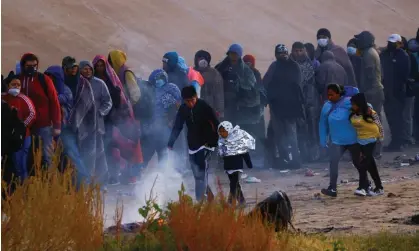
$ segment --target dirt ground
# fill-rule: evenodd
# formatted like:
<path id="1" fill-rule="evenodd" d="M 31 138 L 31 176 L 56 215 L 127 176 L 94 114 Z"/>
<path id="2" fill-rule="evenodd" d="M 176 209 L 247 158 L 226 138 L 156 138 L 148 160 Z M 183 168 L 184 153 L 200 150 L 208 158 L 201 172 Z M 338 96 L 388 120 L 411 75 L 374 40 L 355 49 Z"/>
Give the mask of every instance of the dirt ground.
<path id="1" fill-rule="evenodd" d="M 323 196 L 315 199 L 315 194 L 319 193 L 320 189 L 328 186 L 328 163 L 319 163 L 307 165 L 302 169 L 285 172 L 273 169 L 262 169 L 246 170 L 247 175 L 260 178 L 261 183 L 243 183 L 242 185 L 249 209 L 253 207 L 257 201 L 261 201 L 277 190 L 283 190 L 289 195 L 295 212 L 294 226 L 306 232 L 355 233 L 370 233 L 385 230 L 393 232 L 411 232 L 419 229 L 417 226 L 407 224 L 406 219 L 415 214 L 419 214 L 419 164 L 403 167 L 393 159 L 402 153 L 385 153 L 382 159 L 378 161 L 380 174 L 384 184 L 385 195 L 377 197 L 358 197 L 352 194 L 357 185 L 357 171 L 348 160 L 341 160 L 340 167 L 338 194 L 338 198 L 330 198 Z M 115 207 L 117 197 L 123 200 L 125 213 L 130 214 L 129 219 L 124 217 L 124 221 L 132 221 L 132 213 L 136 214 L 138 207 L 142 205 L 144 199 L 132 194 L 139 187 L 133 186 L 110 187 L 107 197 L 106 214 L 107 220 L 105 226 L 112 225 L 113 211 Z M 224 172 L 216 170 L 215 175 L 221 182 L 224 194 L 228 192 L 228 180 Z M 419 148 L 410 149 L 403 153 L 408 158 L 414 157 Z M 304 176 L 307 168 L 313 170 L 316 175 L 312 177 Z M 191 177 L 187 177 L 184 181 L 189 188 L 193 186 L 193 181 Z M 193 196 L 192 189 L 186 190 Z"/>

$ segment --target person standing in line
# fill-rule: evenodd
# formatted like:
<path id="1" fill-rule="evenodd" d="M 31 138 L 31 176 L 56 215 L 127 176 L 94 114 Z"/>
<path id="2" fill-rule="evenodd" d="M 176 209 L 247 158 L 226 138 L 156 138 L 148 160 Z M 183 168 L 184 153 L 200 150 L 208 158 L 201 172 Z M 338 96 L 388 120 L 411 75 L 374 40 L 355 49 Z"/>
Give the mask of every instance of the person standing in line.
<path id="1" fill-rule="evenodd" d="M 329 173 L 330 171 L 330 183 L 328 188 L 320 190 L 322 194 L 333 197 L 337 197 L 337 185 L 339 161 L 344 153 L 348 150 L 352 157 L 352 161 L 355 167 L 360 171 L 360 148 L 357 142 L 357 134 L 349 119 L 351 108 L 351 104 L 350 99 L 344 96 L 345 94 L 341 86 L 337 84 L 330 84 L 327 88 L 328 101 L 324 104 L 321 112 L 319 125 L 320 145 L 329 150 L 330 162 Z"/>
<path id="2" fill-rule="evenodd" d="M 207 161 L 217 145 L 218 139 L 218 134 L 217 130 L 219 123 L 214 111 L 205 101 L 198 98 L 197 96 L 196 89 L 192 86 L 183 87 L 181 94 L 184 102 L 180 107 L 177 113 L 176 118 L 168 143 L 168 148 L 173 149 L 174 144 L 181 132 L 185 123 L 187 127 L 187 138 L 189 150 L 189 158 L 195 181 L 195 192 L 196 200 L 199 201 L 204 200 L 208 193 L 212 193 L 208 186 L 208 165 Z"/>
<path id="3" fill-rule="evenodd" d="M 2 93 L 2 101 L 6 102 L 12 109 L 16 109 L 18 118 L 23 122 L 26 128 L 26 132 L 23 143 L 22 147 L 18 151 L 13 153 L 12 159 L 15 169 L 16 176 L 23 182 L 28 176 L 28 165 L 27 165 L 29 149 L 31 144 L 31 140 L 30 130 L 32 125 L 36 119 L 36 111 L 34 106 L 31 100 L 25 95 L 21 93 L 21 84 L 18 74 L 17 76 L 12 70 L 4 81 L 8 89 L 6 93 Z M 3 145 L 4 148 L 8 146 Z"/>
<path id="4" fill-rule="evenodd" d="M 384 101 L 384 88 L 381 82 L 381 64 L 379 55 L 375 47 L 375 37 L 370 31 L 364 31 L 359 34 L 354 36 L 356 40 L 357 48 L 359 51 L 361 59 L 360 78 L 358 85 L 360 92 L 365 94 L 367 102 L 371 104 L 374 110 L 378 115 L 381 120 L 381 114 Z M 377 141 L 375 153 L 375 157 L 381 157 L 381 142 Z"/>
<path id="5" fill-rule="evenodd" d="M 360 175 L 360 187 L 355 191 L 355 195 L 362 196 L 375 196 L 384 194 L 384 190 L 375 160 L 374 156 L 374 152 L 377 142 L 384 140 L 384 131 L 379 116 L 368 104 L 365 95 L 361 93 L 354 95 L 351 99 L 352 110 L 350 116 L 350 120 L 357 133 L 357 141 L 360 147 L 361 153 L 361 161 L 360 163 L 361 167 L 359 171 Z M 368 181 L 367 172 L 369 172 L 375 184 L 375 188 L 371 189 Z"/>
<path id="6" fill-rule="evenodd" d="M 301 162 L 300 153 L 298 148 L 297 127 L 297 123 L 304 123 L 305 118 L 304 103 L 304 97 L 301 88 L 301 83 L 303 79 L 300 67 L 297 63 L 289 58 L 288 48 L 284 44 L 279 44 L 274 48 L 275 56 L 277 60 L 271 64 L 263 79 L 263 83 L 267 91 L 268 100 L 270 109 L 270 115 L 275 143 L 280 153 L 286 153 L 287 156 L 283 156 L 288 163 L 290 167 L 296 169 L 301 168 Z"/>
<path id="7" fill-rule="evenodd" d="M 52 163 L 52 156 L 55 150 L 54 137 L 58 137 L 61 133 L 61 109 L 57 93 L 52 80 L 47 76 L 39 72 L 38 73 L 39 64 L 39 60 L 37 56 L 31 53 L 25 53 L 21 59 L 21 73 L 19 77 L 22 84 L 21 93 L 26 95 L 33 101 L 36 111 L 37 117 L 32 127 L 32 133 L 37 136 L 42 140 L 42 162 L 44 166 L 50 167 Z"/>
<path id="8" fill-rule="evenodd" d="M 318 46 L 315 53 L 315 57 L 322 63 L 323 59 L 322 58 L 324 52 L 328 51 L 332 52 L 335 58 L 337 63 L 342 66 L 346 73 L 348 80 L 347 85 L 357 87 L 357 84 L 353 67 L 349 58 L 345 50 L 340 46 L 335 44 L 332 39 L 331 33 L 327 28 L 322 28 L 317 31 Z"/>
<path id="9" fill-rule="evenodd" d="M 387 47 L 380 53 L 380 60 L 382 67 L 382 81 L 384 88 L 385 99 L 384 104 L 384 109 L 391 133 L 391 141 L 389 145 L 383 149 L 386 151 L 393 152 L 403 151 L 403 137 L 405 133 L 404 128 L 403 112 L 406 96 L 406 88 L 410 72 L 410 63 L 408 54 L 404 50 L 400 48 L 402 41 L 401 36 L 397 34 L 389 35 Z"/>
<path id="10" fill-rule="evenodd" d="M 414 137 L 416 142 L 419 142 L 419 28 L 416 40 L 415 38 L 414 38 L 408 41 L 408 47 L 409 51 L 411 54 L 411 72 L 409 80 L 409 83 L 412 87 L 412 91 L 415 97 L 414 108 L 414 131 L 413 129 Z"/>

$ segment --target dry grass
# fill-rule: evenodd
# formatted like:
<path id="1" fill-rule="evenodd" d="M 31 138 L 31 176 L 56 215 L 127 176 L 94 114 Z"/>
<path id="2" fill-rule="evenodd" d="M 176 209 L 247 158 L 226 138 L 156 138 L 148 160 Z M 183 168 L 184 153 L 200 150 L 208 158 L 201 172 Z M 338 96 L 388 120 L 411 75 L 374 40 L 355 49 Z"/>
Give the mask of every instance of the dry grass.
<path id="1" fill-rule="evenodd" d="M 2 223 L 1 234 L 2 240 L 1 244 L 2 250 L 97 250 L 103 244 L 103 206 L 101 193 L 99 187 L 83 187 L 77 191 L 73 183 L 73 171 L 69 166 L 63 174 L 58 171 L 59 154 L 55 154 L 53 166 L 46 170 L 40 168 L 41 156 L 40 151 L 34 151 L 35 175 L 26 180 L 22 185 L 18 184 L 13 194 L 6 193 L 6 197 L 2 201 Z M 3 192 L 8 190 L 7 185 L 2 181 Z"/>

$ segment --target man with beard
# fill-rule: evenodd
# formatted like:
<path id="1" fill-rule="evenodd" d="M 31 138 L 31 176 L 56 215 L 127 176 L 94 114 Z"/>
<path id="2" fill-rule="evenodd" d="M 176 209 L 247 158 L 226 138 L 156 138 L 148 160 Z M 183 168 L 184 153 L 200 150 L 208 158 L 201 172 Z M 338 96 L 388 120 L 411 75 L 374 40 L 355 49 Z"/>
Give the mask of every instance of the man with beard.
<path id="1" fill-rule="evenodd" d="M 383 50 L 380 55 L 380 59 L 382 67 L 382 74 L 383 78 L 382 81 L 384 88 L 385 99 L 384 104 L 384 109 L 391 133 L 392 138 L 391 142 L 387 148 L 384 149 L 387 151 L 402 151 L 403 138 L 401 133 L 403 129 L 403 109 L 406 96 L 406 85 L 409 77 L 410 67 L 409 56 L 400 46 L 402 42 L 401 36 L 397 34 L 393 34 L 389 36 L 388 41 L 387 48 Z"/>
<path id="2" fill-rule="evenodd" d="M 364 31 L 359 34 L 354 36 L 356 40 L 357 49 L 359 52 L 361 60 L 360 74 L 359 79 L 358 86 L 361 93 L 364 93 L 368 103 L 370 103 L 378 115 L 381 121 L 381 114 L 382 108 L 384 101 L 384 95 L 383 86 L 381 82 L 381 65 L 379 55 L 375 48 L 375 37 L 370 31 Z M 381 145 L 378 140 L 375 152 L 376 155 L 379 156 L 381 152 Z"/>
<path id="3" fill-rule="evenodd" d="M 276 145 L 279 151 L 286 152 L 287 156 L 283 156 L 293 168 L 301 168 L 300 154 L 298 149 L 297 132 L 297 121 L 301 121 L 305 118 L 304 107 L 304 98 L 301 89 L 301 83 L 303 80 L 300 68 L 297 63 L 289 58 L 287 46 L 279 43 L 275 48 L 275 56 L 277 60 L 271 64 L 263 79 L 264 85 L 267 91 L 270 110 L 271 121 Z"/>
<path id="4" fill-rule="evenodd" d="M 357 84 L 352 64 L 347 54 L 344 49 L 340 46 L 336 45 L 332 40 L 331 32 L 326 28 L 322 28 L 317 31 L 318 46 L 315 53 L 315 57 L 321 62 L 323 61 L 322 57 L 325 51 L 329 51 L 333 53 L 337 63 L 343 67 L 346 73 L 348 80 L 348 85 L 350 86 L 357 87 Z"/>
<path id="5" fill-rule="evenodd" d="M 315 71 L 312 62 L 307 54 L 303 43 L 299 42 L 295 42 L 292 46 L 292 52 L 290 58 L 298 64 L 301 70 L 302 78 L 301 87 L 305 102 L 305 108 L 307 123 L 300 124 L 298 129 L 299 139 L 299 146 L 305 160 L 310 161 L 317 160 L 319 148 L 317 145 L 319 141 L 318 134 L 318 129 L 317 127 L 319 118 L 320 106 L 320 95 L 319 95 L 315 85 Z"/>

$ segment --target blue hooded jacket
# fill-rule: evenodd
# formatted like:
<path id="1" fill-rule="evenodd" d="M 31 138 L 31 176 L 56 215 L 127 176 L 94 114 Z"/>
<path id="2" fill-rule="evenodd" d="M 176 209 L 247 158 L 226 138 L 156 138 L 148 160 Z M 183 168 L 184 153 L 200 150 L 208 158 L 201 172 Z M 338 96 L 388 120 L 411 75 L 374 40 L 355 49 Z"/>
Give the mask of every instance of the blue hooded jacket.
<path id="1" fill-rule="evenodd" d="M 185 64 L 184 63 L 184 59 L 183 58 L 183 63 L 179 56 L 177 52 L 167 52 L 163 57 L 163 61 L 167 63 L 168 68 L 167 70 L 168 78 L 169 82 L 174 84 L 181 90 L 185 87 L 189 85 L 189 79 L 188 81 L 187 70 L 186 72 L 184 68 L 183 70 L 179 64 L 179 60 L 181 65 Z"/>
<path id="2" fill-rule="evenodd" d="M 45 72 L 45 74 L 49 74 L 53 76 L 54 78 L 54 85 L 56 90 L 58 94 L 58 99 L 60 104 L 64 111 L 63 118 L 63 120 L 67 120 L 73 106 L 73 97 L 71 89 L 67 86 L 65 85 L 64 80 L 64 74 L 63 70 L 61 66 L 55 65 L 57 66 L 50 66 Z"/>
<path id="3" fill-rule="evenodd" d="M 333 103 L 328 101 L 324 104 L 321 112 L 319 125 L 320 145 L 324 147 L 327 146 L 328 141 L 336 145 L 351 145 L 357 143 L 357 136 L 356 131 L 352 125 L 349 119 L 351 107 L 350 97 L 342 97 L 337 103 Z"/>

